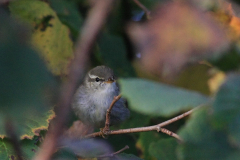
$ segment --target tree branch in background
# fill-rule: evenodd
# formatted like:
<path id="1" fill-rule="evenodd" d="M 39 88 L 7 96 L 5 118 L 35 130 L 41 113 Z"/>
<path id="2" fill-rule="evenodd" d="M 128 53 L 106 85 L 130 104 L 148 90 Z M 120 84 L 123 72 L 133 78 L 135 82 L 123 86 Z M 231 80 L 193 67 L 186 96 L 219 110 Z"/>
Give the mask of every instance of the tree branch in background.
<path id="1" fill-rule="evenodd" d="M 82 81 L 84 73 L 85 73 L 86 67 L 89 62 L 90 52 L 93 45 L 99 32 L 104 24 L 109 13 L 112 7 L 114 0 L 98 0 L 90 10 L 87 17 L 84 25 L 81 31 L 81 34 L 78 41 L 76 45 L 74 56 L 75 56 L 70 65 L 69 75 L 67 80 L 62 86 L 56 112 L 56 118 L 51 124 L 48 132 L 39 150 L 34 159 L 37 160 L 49 160 L 56 149 L 57 145 L 58 139 L 61 135 L 66 122 L 67 122 L 70 109 L 71 102 L 76 88 L 79 81 Z"/>
<path id="2" fill-rule="evenodd" d="M 150 19 L 151 18 L 150 13 L 151 15 L 151 11 L 146 8 L 141 2 L 138 1 L 140 0 L 132 0 L 146 13 L 147 19 Z"/>

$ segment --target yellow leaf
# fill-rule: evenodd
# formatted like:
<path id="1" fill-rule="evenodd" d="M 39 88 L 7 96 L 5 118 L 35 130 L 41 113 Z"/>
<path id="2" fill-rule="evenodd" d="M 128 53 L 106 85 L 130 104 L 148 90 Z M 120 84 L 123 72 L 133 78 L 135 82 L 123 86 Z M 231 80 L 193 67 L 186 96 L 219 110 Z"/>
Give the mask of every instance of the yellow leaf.
<path id="1" fill-rule="evenodd" d="M 69 29 L 64 25 L 60 21 L 56 14 L 50 7 L 47 3 L 41 1 L 25 0 L 20 0 L 16 1 L 12 1 L 9 6 L 11 14 L 17 17 L 30 24 L 32 28 L 32 39 L 31 43 L 40 51 L 41 55 L 44 59 L 50 71 L 55 75 L 63 75 L 67 74 L 69 62 L 73 56 L 73 44 L 69 36 Z"/>
<path id="2" fill-rule="evenodd" d="M 223 82 L 224 82 L 226 78 L 226 74 L 224 72 L 220 71 L 216 72 L 213 76 L 213 77 L 208 80 L 208 85 L 211 93 L 216 93 L 219 88 Z"/>

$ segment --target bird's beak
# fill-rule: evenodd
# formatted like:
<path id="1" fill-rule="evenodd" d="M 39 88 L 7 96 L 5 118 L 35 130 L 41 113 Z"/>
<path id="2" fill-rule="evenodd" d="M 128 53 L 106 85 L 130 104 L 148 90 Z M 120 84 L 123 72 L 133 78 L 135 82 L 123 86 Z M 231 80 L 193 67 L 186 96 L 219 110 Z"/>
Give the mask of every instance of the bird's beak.
<path id="1" fill-rule="evenodd" d="M 116 81 L 114 78 L 115 77 L 111 77 L 106 81 L 104 82 L 107 83 L 112 83 Z"/>

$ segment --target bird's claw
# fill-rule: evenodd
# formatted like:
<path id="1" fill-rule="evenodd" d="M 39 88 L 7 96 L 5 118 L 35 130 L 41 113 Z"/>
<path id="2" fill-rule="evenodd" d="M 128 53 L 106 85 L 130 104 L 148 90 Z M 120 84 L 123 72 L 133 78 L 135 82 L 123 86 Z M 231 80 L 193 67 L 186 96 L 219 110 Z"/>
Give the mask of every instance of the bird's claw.
<path id="1" fill-rule="evenodd" d="M 100 128 L 100 132 L 102 137 L 105 139 L 109 138 L 108 137 L 108 135 L 109 129 L 104 128 Z"/>

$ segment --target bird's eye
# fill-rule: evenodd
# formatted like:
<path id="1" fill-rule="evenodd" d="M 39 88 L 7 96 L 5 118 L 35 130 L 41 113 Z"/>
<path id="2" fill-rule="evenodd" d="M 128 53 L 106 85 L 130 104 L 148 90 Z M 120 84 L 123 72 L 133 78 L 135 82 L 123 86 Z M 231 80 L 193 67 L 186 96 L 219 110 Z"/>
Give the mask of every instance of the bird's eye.
<path id="1" fill-rule="evenodd" d="M 96 81 L 97 82 L 101 81 L 100 80 L 97 76 Z"/>

